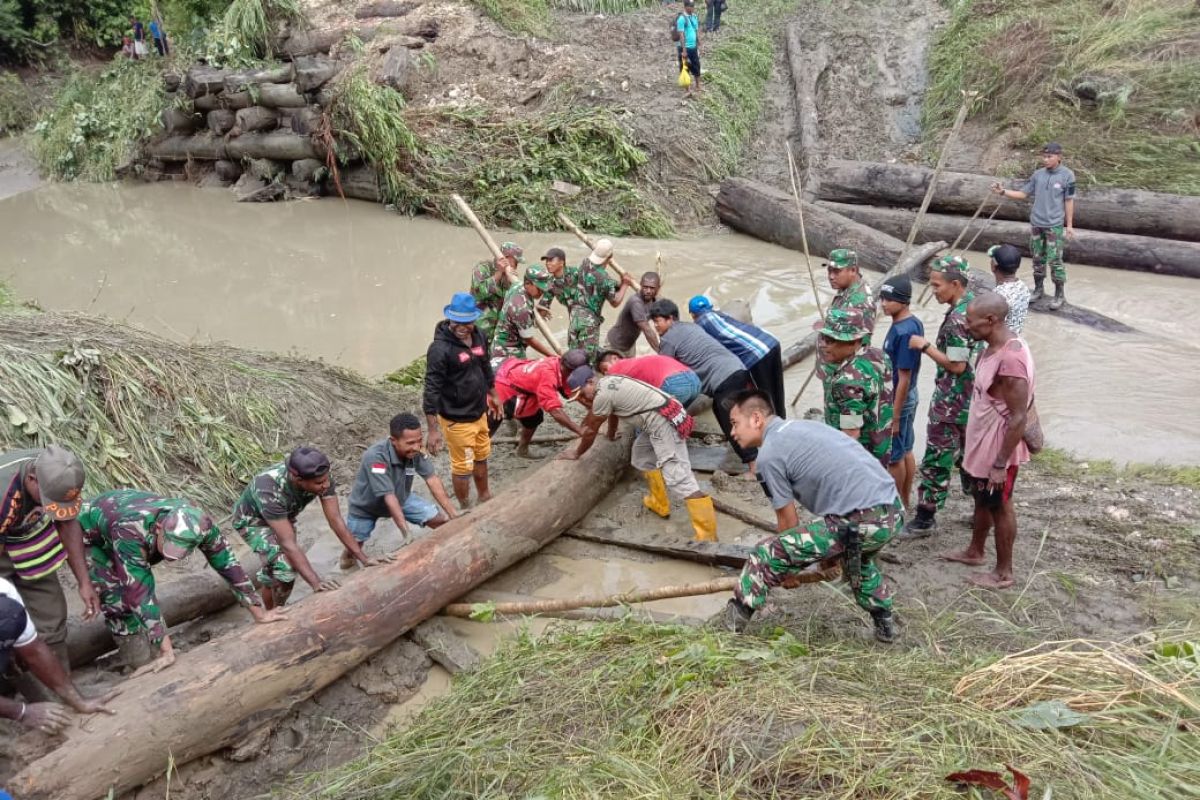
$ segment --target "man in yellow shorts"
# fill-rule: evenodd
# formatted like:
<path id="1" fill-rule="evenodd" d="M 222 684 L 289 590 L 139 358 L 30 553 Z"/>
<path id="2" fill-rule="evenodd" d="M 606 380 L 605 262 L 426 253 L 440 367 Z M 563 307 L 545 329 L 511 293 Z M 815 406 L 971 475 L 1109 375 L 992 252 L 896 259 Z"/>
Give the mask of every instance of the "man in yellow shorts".
<path id="1" fill-rule="evenodd" d="M 494 376 L 488 353 L 488 345 L 475 323 L 482 314 L 470 293 L 459 292 L 444 309 L 445 319 L 436 326 L 434 340 L 428 348 L 423 405 L 428 427 L 427 450 L 435 456 L 444 442 L 449 448 L 453 489 L 460 508 L 465 509 L 470 505 L 470 484 L 474 481 L 478 503 L 491 499 L 488 481 L 488 460 L 491 448 L 487 415 L 490 409 L 497 417 L 501 409 L 494 390 Z"/>

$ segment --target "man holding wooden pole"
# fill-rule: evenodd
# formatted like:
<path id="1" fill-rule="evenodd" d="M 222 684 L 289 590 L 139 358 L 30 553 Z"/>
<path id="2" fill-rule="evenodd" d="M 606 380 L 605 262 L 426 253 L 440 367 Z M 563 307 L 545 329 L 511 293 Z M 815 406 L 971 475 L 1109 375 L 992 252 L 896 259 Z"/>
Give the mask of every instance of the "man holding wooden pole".
<path id="1" fill-rule="evenodd" d="M 623 274 L 618 282 L 608 275 L 606 268 L 613 256 L 613 245 L 609 239 L 601 239 L 578 267 L 567 267 L 552 282 L 541 305 L 548 309 L 552 299 L 558 299 L 569 310 L 568 349 L 583 349 L 590 363 L 594 363 L 599 351 L 599 334 L 603 318 L 601 314 L 605 301 L 615 308 L 620 308 L 627 289 L 633 282 L 631 276 Z"/>
<path id="2" fill-rule="evenodd" d="M 557 355 L 549 345 L 536 339 L 537 327 L 534 305 L 549 288 L 551 277 L 544 267 L 532 264 L 526 268 L 523 284 L 511 287 L 507 292 L 492 342 L 491 353 L 494 369 L 506 358 L 514 357 L 522 359 L 526 357 L 526 348 L 531 347 L 544 356 L 553 356 Z"/>
<path id="3" fill-rule="evenodd" d="M 472 273 L 470 291 L 481 313 L 475 323 L 475 328 L 483 335 L 485 346 L 490 345 L 495 330 L 498 324 L 506 293 L 510 288 L 523 254 L 522 248 L 512 242 L 506 242 L 501 245 L 502 258 L 479 262 Z"/>

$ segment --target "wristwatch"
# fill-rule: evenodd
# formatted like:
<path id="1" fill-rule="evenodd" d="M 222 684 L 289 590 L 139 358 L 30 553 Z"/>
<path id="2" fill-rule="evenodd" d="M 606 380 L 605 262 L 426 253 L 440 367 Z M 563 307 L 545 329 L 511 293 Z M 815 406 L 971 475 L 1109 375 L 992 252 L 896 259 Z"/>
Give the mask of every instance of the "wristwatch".
<path id="1" fill-rule="evenodd" d="M 930 347 L 932 346 L 932 342 L 926 342 L 919 350 L 923 353 L 927 352 Z"/>

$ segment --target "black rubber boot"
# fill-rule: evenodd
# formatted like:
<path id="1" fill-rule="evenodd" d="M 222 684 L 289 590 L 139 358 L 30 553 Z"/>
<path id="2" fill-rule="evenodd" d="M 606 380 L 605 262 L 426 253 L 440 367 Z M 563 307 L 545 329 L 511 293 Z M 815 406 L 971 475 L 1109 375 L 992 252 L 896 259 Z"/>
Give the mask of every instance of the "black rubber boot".
<path id="1" fill-rule="evenodd" d="M 1065 302 L 1065 283 L 1059 282 L 1055 282 L 1055 295 L 1049 305 L 1050 310 L 1056 311 L 1060 309 Z"/>
<path id="2" fill-rule="evenodd" d="M 874 635 L 876 640 L 882 643 L 891 644 L 896 640 L 896 631 L 893 613 L 889 610 L 876 609 L 871 611 L 871 615 L 874 623 Z"/>
<path id="3" fill-rule="evenodd" d="M 1036 276 L 1035 274 L 1034 279 L 1035 283 L 1033 292 L 1030 297 L 1030 304 L 1034 303 L 1041 299 L 1045 296 L 1044 286 L 1045 276 Z"/>
<path id="4" fill-rule="evenodd" d="M 748 627 L 753 615 L 753 610 L 745 607 L 732 597 L 728 602 L 721 619 L 722 627 L 730 632 L 741 633 Z"/>
<path id="5" fill-rule="evenodd" d="M 914 519 L 906 523 L 900 535 L 901 538 L 924 538 L 933 534 L 936 528 L 935 515 L 935 509 L 924 506 L 918 505 L 916 515 Z"/>

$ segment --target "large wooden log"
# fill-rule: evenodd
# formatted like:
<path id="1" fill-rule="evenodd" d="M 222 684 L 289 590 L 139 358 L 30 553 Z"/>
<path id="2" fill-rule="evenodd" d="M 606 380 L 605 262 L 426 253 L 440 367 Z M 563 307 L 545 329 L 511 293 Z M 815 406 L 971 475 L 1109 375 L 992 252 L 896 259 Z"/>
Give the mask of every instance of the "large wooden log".
<path id="1" fill-rule="evenodd" d="M 817 108 L 817 86 L 828 67 L 828 48 L 824 38 L 820 36 L 814 45 L 805 42 L 805 32 L 808 28 L 802 21 L 796 20 L 787 25 L 785 39 L 786 49 L 792 84 L 795 107 L 795 130 L 802 167 L 808 168 L 821 158 L 820 118 Z"/>
<path id="2" fill-rule="evenodd" d="M 325 148 L 306 136 L 301 136 L 289 131 L 280 130 L 267 133 L 247 133 L 227 141 L 209 134 L 168 137 L 150 145 L 148 149 L 151 157 L 169 161 L 185 161 L 190 159 L 211 160 L 237 160 L 243 158 L 264 158 L 281 161 L 291 161 L 307 158 L 315 158 L 323 161 L 325 157 Z"/>
<path id="3" fill-rule="evenodd" d="M 124 683 L 122 692 L 110 705 L 116 715 L 88 718 L 87 729 L 73 727 L 60 748 L 29 764 L 12 781 L 14 794 L 26 800 L 90 800 L 134 788 L 163 772 L 171 761 L 180 764 L 221 748 L 282 714 L 492 575 L 533 553 L 577 521 L 610 490 L 629 463 L 628 437 L 619 442 L 600 441 L 579 461 L 551 461 L 509 491 L 403 549 L 396 562 L 354 574 L 337 591 L 313 595 L 290 609 L 287 621 L 266 626 L 250 625 L 233 635 L 200 646 L 182 655 L 174 667 Z"/>
<path id="4" fill-rule="evenodd" d="M 224 79 L 224 90 L 229 93 L 235 93 L 243 91 L 252 86 L 259 86 L 265 84 L 280 84 L 292 82 L 295 72 L 292 64 L 284 64 L 277 67 L 265 67 L 239 71 L 227 74 Z"/>
<path id="5" fill-rule="evenodd" d="M 300 30 L 293 33 L 284 42 L 280 49 L 282 57 L 291 58 L 327 53 L 349 35 L 353 34 L 364 43 L 373 39 L 378 26 L 374 24 L 363 25 L 322 30 Z"/>
<path id="6" fill-rule="evenodd" d="M 278 127 L 280 123 L 280 116 L 277 110 L 265 108 L 260 106 L 252 106 L 245 109 L 239 109 L 235 115 L 235 126 L 240 134 L 270 131 Z"/>
<path id="7" fill-rule="evenodd" d="M 1066 242 L 1066 257 L 1078 263 L 1122 269 L 1200 278 L 1200 243 L 1127 234 L 1108 233 L 1077 228 L 1075 238 Z M 971 222 L 968 217 L 927 213 L 916 241 L 953 240 L 967 226 L 963 243 L 974 241 L 972 249 L 985 252 L 991 245 L 1008 243 L 1018 247 L 1029 257 L 1029 228 L 1027 223 L 1005 220 L 988 221 L 984 217 Z M 819 201 L 818 205 L 892 235 L 906 235 L 915 215 L 911 210 Z"/>
<path id="8" fill-rule="evenodd" d="M 182 88 L 189 98 L 196 98 L 201 96 L 221 93 L 224 89 L 224 81 L 227 74 L 227 70 L 201 65 L 197 65 L 189 68 L 182 82 Z"/>
<path id="9" fill-rule="evenodd" d="M 301 108 L 308 105 L 308 101 L 293 83 L 281 84 L 265 83 L 257 86 L 255 90 L 250 92 L 251 98 L 258 105 L 270 108 Z"/>
<path id="10" fill-rule="evenodd" d="M 367 165 L 360 165 L 340 170 L 339 175 L 339 182 L 344 196 L 348 198 L 360 199 L 378 203 L 383 201 L 383 194 L 379 184 L 378 174 L 375 169 Z M 331 191 L 336 193 L 337 189 L 330 180 L 329 185 Z"/>
<path id="11" fill-rule="evenodd" d="M 1183 196 L 1127 189 L 1080 189 L 1075 207 L 1074 222 L 1077 227 L 1098 231 L 1200 241 L 1200 196 Z M 908 165 L 829 159 L 817 176 L 820 182 L 812 189 L 819 199 L 837 202 L 884 205 L 915 206 L 921 202 L 932 172 L 929 168 Z M 986 194 L 995 178 L 971 173 L 942 172 L 929 211 L 972 214 Z M 996 216 L 1002 219 L 1029 221 L 1029 202 L 1007 200 Z M 1014 188 L 1020 184 L 1004 179 L 1005 185 Z"/>

